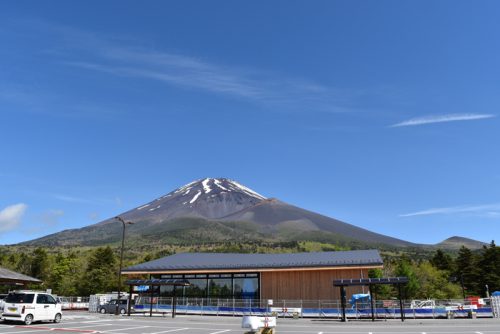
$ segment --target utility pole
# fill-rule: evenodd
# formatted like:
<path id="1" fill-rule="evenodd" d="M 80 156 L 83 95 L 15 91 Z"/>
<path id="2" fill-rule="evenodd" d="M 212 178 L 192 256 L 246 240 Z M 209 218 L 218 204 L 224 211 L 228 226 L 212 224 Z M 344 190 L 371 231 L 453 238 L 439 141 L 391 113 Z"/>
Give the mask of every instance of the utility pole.
<path id="1" fill-rule="evenodd" d="M 119 314 L 121 299 L 121 286 L 122 288 L 121 274 L 123 262 L 123 258 L 124 246 L 125 236 L 126 224 L 131 225 L 135 223 L 129 221 L 127 222 L 119 216 L 118 215 L 115 219 L 121 222 L 123 227 L 122 232 L 121 249 L 120 254 L 120 258 L 118 276 L 118 294 L 116 307 L 115 314 L 117 315 Z"/>

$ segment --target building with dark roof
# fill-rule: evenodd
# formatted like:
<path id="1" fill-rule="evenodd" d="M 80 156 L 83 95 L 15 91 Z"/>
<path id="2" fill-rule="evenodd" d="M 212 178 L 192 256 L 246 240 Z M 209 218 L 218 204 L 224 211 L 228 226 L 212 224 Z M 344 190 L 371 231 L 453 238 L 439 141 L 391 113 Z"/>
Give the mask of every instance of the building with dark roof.
<path id="1" fill-rule="evenodd" d="M 0 267 L 0 285 L 23 285 L 32 283 L 33 284 L 37 284 L 42 283 L 42 281 L 36 278 L 35 278 L 15 272 L 2 267 Z"/>
<path id="2" fill-rule="evenodd" d="M 382 268 L 383 262 L 377 250 L 360 250 L 354 251 L 272 254 L 197 253 L 180 253 L 126 268 L 121 272 L 132 277 L 147 274 L 151 278 L 161 278 L 186 279 L 193 285 L 182 289 L 182 296 L 180 291 L 176 292 L 177 296 L 187 297 L 208 298 L 265 299 L 281 300 L 285 299 L 306 300 L 326 300 L 339 299 L 338 290 L 333 288 L 333 281 L 341 279 L 362 278 L 368 278 L 368 270 L 376 268 Z M 174 292 L 172 287 L 159 287 L 161 296 L 172 296 Z M 348 293 L 354 293 L 359 291 L 360 287 L 352 287 Z"/>

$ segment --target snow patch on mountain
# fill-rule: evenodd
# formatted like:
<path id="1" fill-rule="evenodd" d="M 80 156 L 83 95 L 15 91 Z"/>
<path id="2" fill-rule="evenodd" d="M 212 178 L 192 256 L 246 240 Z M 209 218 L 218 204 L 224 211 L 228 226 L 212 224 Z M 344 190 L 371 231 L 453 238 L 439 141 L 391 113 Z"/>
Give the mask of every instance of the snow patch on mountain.
<path id="1" fill-rule="evenodd" d="M 213 190 L 209 187 L 209 185 L 208 184 L 210 180 L 210 178 L 206 178 L 206 179 L 202 181 L 202 185 L 205 192 L 207 194 Z"/>
<path id="2" fill-rule="evenodd" d="M 189 203 L 191 204 L 195 202 L 202 193 L 202 192 L 200 189 L 197 194 L 193 197 Z"/>
<path id="3" fill-rule="evenodd" d="M 137 208 L 137 210 L 141 210 L 151 205 L 149 204 L 145 204 L 147 205 L 144 205 L 140 207 Z"/>

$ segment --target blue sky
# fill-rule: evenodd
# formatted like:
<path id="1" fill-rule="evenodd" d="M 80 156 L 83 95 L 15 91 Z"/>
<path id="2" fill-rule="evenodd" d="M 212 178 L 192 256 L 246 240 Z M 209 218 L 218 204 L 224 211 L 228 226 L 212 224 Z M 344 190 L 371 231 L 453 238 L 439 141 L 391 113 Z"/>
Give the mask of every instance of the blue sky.
<path id="1" fill-rule="evenodd" d="M 500 125 L 499 2 L 495 1 L 116 1 L 21 1 L 0 2 L 0 244 L 14 243 L 66 229 L 90 225 L 140 205 L 193 180 L 206 177 L 230 177 L 268 197 L 273 197 L 384 234 L 415 242 L 435 243 L 456 234 L 489 242 L 500 237 Z"/>

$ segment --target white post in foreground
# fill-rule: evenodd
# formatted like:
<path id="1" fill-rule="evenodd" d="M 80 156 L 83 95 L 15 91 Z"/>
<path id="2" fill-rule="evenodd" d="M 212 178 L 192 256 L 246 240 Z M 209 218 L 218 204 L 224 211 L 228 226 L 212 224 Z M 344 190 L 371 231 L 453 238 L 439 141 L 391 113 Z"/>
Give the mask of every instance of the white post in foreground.
<path id="1" fill-rule="evenodd" d="M 273 333 L 276 326 L 276 317 L 270 317 L 248 316 L 243 316 L 242 321 L 242 328 L 246 329 L 250 329 L 250 333 L 260 333 L 264 332 L 269 334 Z"/>

